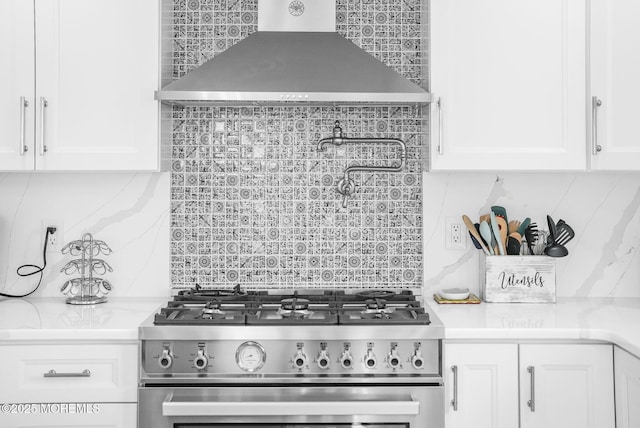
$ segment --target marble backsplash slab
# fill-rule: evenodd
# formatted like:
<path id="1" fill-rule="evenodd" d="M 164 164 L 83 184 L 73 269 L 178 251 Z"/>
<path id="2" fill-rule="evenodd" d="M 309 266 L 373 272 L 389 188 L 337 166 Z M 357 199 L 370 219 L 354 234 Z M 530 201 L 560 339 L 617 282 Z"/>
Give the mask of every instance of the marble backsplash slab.
<path id="1" fill-rule="evenodd" d="M 575 229 L 576 237 L 567 244 L 569 256 L 557 259 L 557 296 L 592 296 L 640 297 L 640 173 L 546 173 L 423 173 L 424 224 L 425 294 L 429 295 L 443 288 L 464 286 L 477 293 L 479 285 L 479 253 L 468 239 L 466 251 L 446 250 L 444 241 L 445 219 L 450 216 L 458 219 L 465 213 L 476 222 L 479 215 L 487 213 L 493 204 L 506 207 L 510 220 L 531 217 L 541 228 L 546 229 L 546 214 L 557 220 L 563 219 Z"/>
<path id="2" fill-rule="evenodd" d="M 169 173 L 112 173 L 5 173 L 0 176 L 0 292 L 12 294 L 23 294 L 32 290 L 39 278 L 39 274 L 23 278 L 16 276 L 16 269 L 23 264 L 42 266 L 43 235 L 43 222 L 50 220 L 62 223 L 62 239 L 58 251 L 47 252 L 47 263 L 41 286 L 34 296 L 61 297 L 60 288 L 69 277 L 59 271 L 73 257 L 59 253 L 63 244 L 78 239 L 87 232 L 106 242 L 114 251 L 104 259 L 113 267 L 113 272 L 103 276 L 113 284 L 112 296 L 169 296 Z"/>

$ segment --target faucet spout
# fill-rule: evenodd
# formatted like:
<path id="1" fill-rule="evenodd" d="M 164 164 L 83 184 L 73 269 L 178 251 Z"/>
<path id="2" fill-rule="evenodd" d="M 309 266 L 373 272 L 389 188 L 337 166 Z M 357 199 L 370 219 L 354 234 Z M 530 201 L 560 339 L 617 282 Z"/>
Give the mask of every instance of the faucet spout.
<path id="1" fill-rule="evenodd" d="M 339 146 L 345 143 L 346 139 L 343 136 L 343 132 L 340 126 L 340 122 L 336 119 L 333 130 L 333 135 L 330 137 L 324 138 L 320 140 L 317 146 L 317 151 L 326 151 L 325 145 L 328 144 Z"/>

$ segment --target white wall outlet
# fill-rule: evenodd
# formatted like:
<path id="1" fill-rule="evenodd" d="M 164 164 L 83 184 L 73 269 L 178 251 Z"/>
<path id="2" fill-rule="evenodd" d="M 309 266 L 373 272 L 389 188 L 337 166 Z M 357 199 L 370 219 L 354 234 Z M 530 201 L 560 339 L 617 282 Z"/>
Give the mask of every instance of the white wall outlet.
<path id="1" fill-rule="evenodd" d="M 466 228 L 461 219 L 453 217 L 447 217 L 445 221 L 445 237 L 446 249 L 457 250 L 465 250 L 467 245 Z"/>
<path id="2" fill-rule="evenodd" d="M 58 220 L 46 220 L 42 222 L 42 237 L 47 236 L 47 242 L 46 253 L 55 253 L 61 251 L 62 245 L 64 245 L 63 236 L 63 225 L 62 221 Z M 47 228 L 55 228 L 55 232 L 47 234 Z"/>

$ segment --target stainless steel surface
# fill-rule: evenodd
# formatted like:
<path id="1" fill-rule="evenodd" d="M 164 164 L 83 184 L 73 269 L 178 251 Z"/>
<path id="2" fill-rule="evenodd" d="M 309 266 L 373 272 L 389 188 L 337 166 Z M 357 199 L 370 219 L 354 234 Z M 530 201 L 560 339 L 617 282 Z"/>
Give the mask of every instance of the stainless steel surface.
<path id="1" fill-rule="evenodd" d="M 528 400 L 527 404 L 530 408 L 531 412 L 535 412 L 535 367 L 533 366 L 528 366 L 527 371 L 530 375 L 530 400 Z"/>
<path id="2" fill-rule="evenodd" d="M 348 143 L 355 144 L 359 143 L 364 144 L 372 143 L 383 144 L 385 143 L 396 144 L 400 146 L 400 163 L 395 166 L 361 166 L 359 165 L 351 166 L 345 169 L 343 178 L 337 183 L 337 192 L 343 195 L 343 208 L 347 208 L 347 202 L 348 198 L 355 190 L 355 183 L 350 177 L 350 172 L 400 172 L 405 167 L 407 154 L 406 144 L 401 139 L 379 138 L 358 138 L 344 137 L 339 121 L 336 120 L 332 137 L 322 138 L 317 145 L 317 151 L 325 151 L 325 145 L 330 144 L 338 146 Z"/>
<path id="3" fill-rule="evenodd" d="M 42 375 L 46 378 L 52 377 L 50 378 L 71 377 L 90 377 L 91 373 L 89 369 L 86 369 L 81 372 L 65 373 L 59 373 L 52 369 Z"/>
<path id="4" fill-rule="evenodd" d="M 338 424 L 368 424 L 367 427 L 375 427 L 379 424 L 385 427 L 419 428 L 444 426 L 444 407 L 442 387 L 429 385 L 411 386 L 307 386 L 285 387 L 204 387 L 141 388 L 139 392 L 139 428 L 172 428 L 176 425 L 216 423 L 222 425 L 236 423 L 246 426 L 257 426 L 280 423 L 295 426 L 305 427 L 312 423 L 316 427 L 332 427 Z"/>
<path id="5" fill-rule="evenodd" d="M 238 288 L 231 290 L 205 290 L 197 288 L 179 293 L 167 306 L 143 322 L 139 328 L 140 346 L 139 390 L 139 427 L 167 428 L 192 424 L 239 424 L 246 427 L 273 424 L 291 427 L 335 427 L 341 424 L 410 428 L 443 426 L 444 420 L 444 393 L 441 358 L 444 330 L 441 321 L 409 291 L 368 290 L 351 294 L 334 290 L 318 290 L 280 293 L 246 292 Z M 407 319 L 406 309 L 415 313 Z"/>
<path id="6" fill-rule="evenodd" d="M 176 81 L 156 92 L 156 98 L 166 103 L 186 105 L 207 103 L 214 104 L 255 105 L 293 103 L 313 103 L 347 105 L 353 103 L 363 103 L 391 105 L 423 104 L 431 101 L 430 94 L 337 33 L 331 32 L 285 32 L 259 31 L 254 33 Z"/>
<path id="7" fill-rule="evenodd" d="M 44 156 L 47 150 L 46 141 L 46 130 L 45 128 L 46 124 L 45 113 L 48 106 L 48 101 L 44 97 L 40 97 L 40 121 L 39 125 L 40 131 L 40 147 L 39 145 L 40 153 L 39 151 L 40 156 Z"/>
<path id="8" fill-rule="evenodd" d="M 219 382 L 296 383 L 320 382 L 349 383 L 371 382 L 373 376 L 379 377 L 379 382 L 424 382 L 426 378 L 431 382 L 441 383 L 440 362 L 440 340 L 406 340 L 390 339 L 352 340 L 346 341 L 320 338 L 315 340 L 266 340 L 257 336 L 246 335 L 264 350 L 264 362 L 253 369 L 254 377 L 247 379 L 246 362 L 236 359 L 240 348 L 246 345 L 247 339 L 227 340 L 185 340 L 143 341 L 141 350 L 142 362 L 140 372 L 141 378 L 147 383 L 182 382 L 202 382 L 208 379 Z M 345 367 L 342 358 L 347 348 L 353 361 Z M 206 366 L 197 366 L 196 360 L 200 354 L 207 358 Z M 422 361 L 421 365 L 413 365 L 414 356 L 418 353 Z M 321 357 L 326 357 L 328 362 L 326 366 L 320 364 Z M 171 362 L 162 363 L 167 356 Z"/>
<path id="9" fill-rule="evenodd" d="M 25 118 L 26 114 L 26 110 L 29 104 L 25 97 L 21 95 L 20 100 L 20 138 L 19 143 L 20 145 L 19 149 L 19 153 L 22 157 L 28 149 L 25 143 L 26 129 L 26 122 Z"/>
<path id="10" fill-rule="evenodd" d="M 601 145 L 598 144 L 598 108 L 602 105 L 602 101 L 596 96 L 592 96 L 592 141 L 592 155 L 597 155 L 602 149 Z"/>
<path id="11" fill-rule="evenodd" d="M 452 365 L 451 369 L 453 373 L 453 397 L 451 401 L 451 405 L 452 405 L 454 411 L 458 411 L 458 370 L 457 365 Z"/>
<path id="12" fill-rule="evenodd" d="M 436 105 L 438 112 L 438 125 L 439 123 L 438 130 L 438 155 L 444 155 L 444 133 L 443 129 L 444 123 L 443 117 L 442 98 L 438 98 Z"/>

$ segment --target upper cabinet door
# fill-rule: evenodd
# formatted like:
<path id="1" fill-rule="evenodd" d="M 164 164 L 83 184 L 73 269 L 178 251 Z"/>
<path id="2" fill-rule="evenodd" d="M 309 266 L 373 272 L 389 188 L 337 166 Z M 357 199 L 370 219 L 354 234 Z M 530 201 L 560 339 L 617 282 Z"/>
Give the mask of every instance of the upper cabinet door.
<path id="1" fill-rule="evenodd" d="M 154 99 L 154 91 L 158 89 L 159 75 L 159 0 L 35 0 L 36 48 L 36 168 L 43 170 L 158 170 L 158 103 Z"/>
<path id="2" fill-rule="evenodd" d="M 640 139 L 638 135 L 638 119 L 640 115 L 640 57 L 639 53 L 640 39 L 640 26 L 638 26 L 638 16 L 640 12 L 640 3 L 636 0 L 591 0 L 591 25 L 590 32 L 591 60 L 590 88 L 592 104 L 590 136 L 591 164 L 592 169 L 607 170 L 640 170 Z"/>
<path id="3" fill-rule="evenodd" d="M 32 170 L 34 166 L 33 136 L 34 128 L 34 64 L 33 45 L 34 41 L 33 2 L 22 0 L 8 0 L 2 2 L 2 12 L 0 16 L 0 56 L 2 63 L 0 70 L 0 170 Z"/>
<path id="4" fill-rule="evenodd" d="M 586 0 L 431 0 L 431 92 L 438 101 L 431 105 L 431 152 L 430 161 L 432 170 L 582 170 L 586 168 L 586 24 Z"/>

